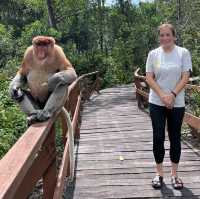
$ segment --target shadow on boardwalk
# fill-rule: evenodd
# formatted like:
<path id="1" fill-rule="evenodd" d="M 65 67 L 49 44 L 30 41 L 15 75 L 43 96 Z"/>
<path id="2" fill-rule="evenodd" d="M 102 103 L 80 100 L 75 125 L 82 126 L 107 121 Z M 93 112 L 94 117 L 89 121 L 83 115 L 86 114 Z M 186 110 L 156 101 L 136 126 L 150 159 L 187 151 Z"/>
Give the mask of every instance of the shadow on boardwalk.
<path id="1" fill-rule="evenodd" d="M 180 198 L 195 199 L 200 198 L 200 156 L 196 153 L 186 144 L 182 142 L 182 156 L 179 170 L 179 174 L 184 182 L 184 189 L 180 191 L 173 189 L 170 182 L 170 170 L 169 147 L 168 137 L 166 133 L 166 139 L 165 146 L 166 152 L 164 165 L 165 175 L 165 184 L 161 190 L 154 190 L 151 186 L 151 180 L 154 175 L 154 161 L 152 151 L 152 136 L 151 121 L 147 114 L 138 109 L 134 90 L 132 86 L 121 86 L 121 87 L 102 90 L 100 96 L 92 96 L 91 100 L 85 104 L 84 110 L 82 116 L 81 137 L 77 145 L 76 152 L 76 174 L 74 182 L 66 187 L 64 199 L 99 199 L 108 198 L 112 199 L 123 198 L 171 198 L 169 199 Z"/>

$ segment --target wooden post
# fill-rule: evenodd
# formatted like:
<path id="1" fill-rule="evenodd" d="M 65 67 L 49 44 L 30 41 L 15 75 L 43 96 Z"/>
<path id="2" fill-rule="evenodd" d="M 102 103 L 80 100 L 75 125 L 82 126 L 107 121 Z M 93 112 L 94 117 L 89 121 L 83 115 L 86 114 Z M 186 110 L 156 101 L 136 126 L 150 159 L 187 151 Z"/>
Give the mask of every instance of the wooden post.
<path id="1" fill-rule="evenodd" d="M 142 107 L 141 99 L 142 100 L 140 95 L 137 91 L 138 88 L 139 90 L 141 86 L 140 83 L 139 79 L 136 77 L 135 76 L 135 80 L 136 94 L 136 98 L 139 109 L 140 108 Z"/>
<path id="2" fill-rule="evenodd" d="M 43 176 L 43 198 L 46 199 L 52 199 L 53 197 L 54 192 L 56 184 L 57 177 L 56 166 L 56 157 L 55 157 L 51 164 L 46 171 Z M 55 141 L 55 127 L 53 126 L 49 135 L 50 137 L 50 143 L 48 143 L 49 145 L 47 147 L 55 148 L 56 150 Z"/>
<path id="3" fill-rule="evenodd" d="M 46 199 L 52 199 L 53 197 L 54 192 L 56 184 L 56 159 L 50 166 L 47 170 L 43 177 L 43 198 Z"/>
<path id="4" fill-rule="evenodd" d="M 73 120 L 75 135 L 74 135 L 76 139 L 79 139 L 80 137 L 80 126 L 79 126 L 81 122 L 80 121 L 81 117 L 80 119 L 80 114 L 81 100 L 81 95 L 79 95 L 78 98 L 75 112 Z"/>
<path id="5" fill-rule="evenodd" d="M 62 140 L 64 147 L 65 145 L 67 140 L 67 136 L 69 135 L 67 135 L 68 129 L 67 124 L 66 117 L 64 113 L 65 112 L 61 112 L 60 114 L 60 118 L 62 130 Z"/>
<path id="6" fill-rule="evenodd" d="M 79 85 L 76 85 L 74 92 L 73 100 L 73 104 L 72 108 L 73 112 L 73 118 L 75 113 L 78 100 L 79 93 L 80 93 Z"/>
<path id="7" fill-rule="evenodd" d="M 76 139 L 80 139 L 80 126 L 81 122 L 80 111 L 80 106 L 79 108 L 78 115 L 76 127 L 75 137 Z"/>

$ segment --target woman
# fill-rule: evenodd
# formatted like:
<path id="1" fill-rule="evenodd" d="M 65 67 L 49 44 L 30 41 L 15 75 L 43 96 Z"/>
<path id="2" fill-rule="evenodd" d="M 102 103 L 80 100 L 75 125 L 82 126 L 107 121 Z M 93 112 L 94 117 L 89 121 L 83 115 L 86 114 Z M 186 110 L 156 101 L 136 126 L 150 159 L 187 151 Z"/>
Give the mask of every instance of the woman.
<path id="1" fill-rule="evenodd" d="M 185 110 L 184 88 L 189 78 L 190 72 L 192 69 L 191 57 L 189 51 L 186 49 L 175 45 L 176 38 L 174 26 L 166 23 L 159 26 L 159 33 L 160 47 L 157 48 L 149 52 L 146 64 L 146 80 L 150 87 L 149 102 L 150 116 L 152 121 L 153 133 L 153 151 L 156 164 L 156 168 L 157 172 L 155 177 L 152 181 L 152 186 L 155 188 L 161 188 L 163 181 L 163 162 L 165 151 L 164 147 L 165 133 L 165 125 L 167 120 L 168 137 L 169 135 L 170 147 L 171 173 L 171 181 L 174 188 L 179 189 L 183 188 L 183 183 L 177 174 L 178 165 L 181 153 L 181 128 Z"/>

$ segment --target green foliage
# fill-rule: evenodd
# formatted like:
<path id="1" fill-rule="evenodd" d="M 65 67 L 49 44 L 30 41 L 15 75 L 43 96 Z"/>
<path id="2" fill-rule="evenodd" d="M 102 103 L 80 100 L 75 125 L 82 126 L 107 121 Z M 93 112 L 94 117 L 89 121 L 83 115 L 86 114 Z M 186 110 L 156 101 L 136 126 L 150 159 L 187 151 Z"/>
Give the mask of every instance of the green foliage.
<path id="1" fill-rule="evenodd" d="M 0 159 L 16 141 L 25 130 L 26 127 L 24 115 L 19 109 L 13 102 L 8 95 L 8 83 L 9 81 L 6 74 L 1 72 L 0 75 Z"/>
<path id="2" fill-rule="evenodd" d="M 193 69 L 193 75 L 198 76 L 200 71 L 199 67 L 200 65 L 200 58 L 199 54 L 200 50 L 200 42 L 199 44 L 200 36 L 200 32 L 198 31 L 194 31 L 194 30 L 193 26 L 190 26 L 183 32 L 182 37 L 183 41 L 183 45 L 187 47 L 190 51 L 192 53 Z"/>
<path id="3" fill-rule="evenodd" d="M 11 58 L 14 52 L 13 47 L 12 39 L 12 35 L 11 31 L 10 31 L 2 24 L 0 24 L 0 58 L 1 56 L 0 63 L 0 67 L 1 69 L 4 65 L 5 67 L 6 62 Z"/>
<path id="4" fill-rule="evenodd" d="M 21 63 L 21 59 L 20 59 L 21 57 L 16 58 L 18 57 L 11 59 L 9 59 L 4 67 L 4 72 L 6 75 L 6 76 L 10 77 L 10 78 L 15 76 L 15 75 L 18 70 Z"/>
<path id="5" fill-rule="evenodd" d="M 200 93 L 196 91 L 194 91 L 191 97 L 194 99 L 193 110 L 194 115 L 198 116 L 199 118 L 200 116 Z"/>
<path id="6" fill-rule="evenodd" d="M 53 36 L 55 39 L 60 40 L 61 36 L 61 33 L 52 28 L 49 28 L 47 24 L 45 24 L 40 21 L 36 21 L 32 23 L 25 26 L 21 34 L 21 36 L 17 42 L 17 46 L 19 47 L 18 51 L 18 55 L 21 56 L 22 56 L 24 52 L 27 47 L 27 46 L 31 45 L 32 39 L 34 36 L 41 35 Z"/>
<path id="7" fill-rule="evenodd" d="M 105 83 L 104 81 L 105 86 L 110 86 L 108 87 L 113 86 L 119 84 L 123 81 L 125 82 L 126 80 L 126 73 L 123 73 L 126 71 L 124 71 L 117 66 L 117 65 L 112 58 L 111 58 L 107 60 L 109 64 L 108 66 L 107 64 L 107 68 L 104 79 Z"/>
<path id="8" fill-rule="evenodd" d="M 45 5 L 43 0 L 1 0 L 0 3 L 0 23 L 2 23 L 6 25 L 11 25 L 14 27 L 15 33 L 18 37 L 20 35 L 21 29 L 22 28 L 26 25 L 38 19 L 41 19 L 45 15 L 44 8 Z"/>
<path id="9" fill-rule="evenodd" d="M 192 91 L 186 92 L 186 103 L 187 111 L 192 113 L 193 114 L 198 117 L 200 117 L 200 92 L 194 89 L 190 90 Z"/>
<path id="10" fill-rule="evenodd" d="M 61 37 L 61 33 L 60 33 L 54 29 L 53 28 L 49 28 L 47 24 L 45 24 L 40 21 L 36 21 L 32 23 L 25 26 L 23 32 L 22 30 L 21 37 L 22 41 L 25 45 L 29 45 L 31 42 L 33 37 L 39 35 L 45 35 L 54 37 L 54 38 L 59 40 Z"/>

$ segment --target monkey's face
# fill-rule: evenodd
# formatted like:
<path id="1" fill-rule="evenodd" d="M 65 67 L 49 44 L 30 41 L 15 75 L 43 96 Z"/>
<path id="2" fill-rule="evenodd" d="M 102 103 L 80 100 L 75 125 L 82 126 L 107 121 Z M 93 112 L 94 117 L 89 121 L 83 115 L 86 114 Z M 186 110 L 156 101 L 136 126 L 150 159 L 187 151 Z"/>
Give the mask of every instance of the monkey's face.
<path id="1" fill-rule="evenodd" d="M 39 60 L 43 60 L 44 59 L 53 52 L 55 41 L 52 37 L 40 36 L 38 36 L 32 39 L 34 40 L 32 41 L 34 49 L 34 52 L 36 56 Z"/>
<path id="2" fill-rule="evenodd" d="M 45 59 L 48 55 L 49 49 L 50 47 L 47 45 L 36 45 L 35 47 L 34 45 L 34 50 L 36 55 L 39 60 L 41 60 Z"/>

